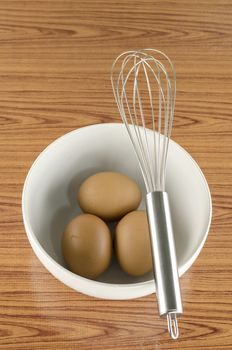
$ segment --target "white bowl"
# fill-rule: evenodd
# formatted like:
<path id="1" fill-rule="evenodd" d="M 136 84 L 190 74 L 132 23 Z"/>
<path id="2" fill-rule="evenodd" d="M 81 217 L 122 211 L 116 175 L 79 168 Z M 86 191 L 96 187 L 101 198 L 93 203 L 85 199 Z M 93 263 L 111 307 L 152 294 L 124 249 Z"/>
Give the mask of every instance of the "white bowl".
<path id="1" fill-rule="evenodd" d="M 84 278 L 71 272 L 66 268 L 62 257 L 60 243 L 63 230 L 66 224 L 77 214 L 81 212 L 76 201 L 76 194 L 82 181 L 90 175 L 100 171 L 119 171 L 133 178 L 140 186 L 145 197 L 145 190 L 142 178 L 133 149 L 124 126 L 120 124 L 97 124 L 76 130 L 61 137 L 52 143 L 41 153 L 32 166 L 27 176 L 23 189 L 22 206 L 24 223 L 28 238 L 35 253 L 42 263 L 56 278 L 77 291 L 96 297 L 108 299 L 127 299 L 140 297 L 155 292 L 155 285 L 151 274 L 139 278 L 131 277 L 122 272 L 114 259 L 109 269 L 96 281 Z M 186 151 L 171 139 L 169 149 L 167 168 L 166 190 L 169 194 L 170 204 L 172 213 L 179 273 L 181 276 L 191 266 L 202 249 L 208 233 L 212 215 L 211 198 L 208 186 L 204 176 L 197 164 Z M 140 208 L 145 208 L 143 202 Z M 148 137 L 152 137 L 151 131 Z"/>

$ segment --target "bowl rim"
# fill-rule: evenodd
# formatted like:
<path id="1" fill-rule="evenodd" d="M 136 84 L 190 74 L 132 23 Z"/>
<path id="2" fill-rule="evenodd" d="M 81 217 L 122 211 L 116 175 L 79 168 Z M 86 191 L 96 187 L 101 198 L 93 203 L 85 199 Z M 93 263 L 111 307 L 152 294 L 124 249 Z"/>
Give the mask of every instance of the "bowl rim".
<path id="1" fill-rule="evenodd" d="M 62 273 L 77 279 L 86 283 L 94 283 L 104 287 L 125 288 L 123 289 L 131 288 L 135 288 L 142 286 L 149 286 L 154 283 L 154 278 L 143 282 L 127 283 L 110 283 L 93 280 L 84 277 L 76 274 L 67 269 L 52 258 L 40 244 L 31 227 L 30 222 L 29 215 L 27 211 L 25 199 L 29 182 L 33 171 L 37 164 L 51 148 L 55 147 L 59 143 L 60 143 L 66 138 L 78 133 L 87 128 L 106 127 L 124 127 L 124 123 L 100 123 L 87 125 L 73 130 L 58 137 L 44 148 L 39 154 L 31 165 L 26 177 L 23 188 L 21 206 L 22 204 L 22 211 L 23 221 L 28 239 L 31 245 L 33 244 L 41 255 L 45 257 L 47 261 Z M 202 179 L 206 190 L 209 203 L 209 211 L 208 224 L 204 235 L 200 243 L 190 259 L 189 259 L 182 265 L 178 269 L 180 277 L 190 268 L 197 258 L 202 249 L 203 245 L 204 245 L 208 235 L 212 219 L 212 200 L 210 190 L 204 174 L 198 164 L 188 152 L 180 145 L 172 139 L 169 140 L 176 145 L 194 164 L 200 173 Z"/>

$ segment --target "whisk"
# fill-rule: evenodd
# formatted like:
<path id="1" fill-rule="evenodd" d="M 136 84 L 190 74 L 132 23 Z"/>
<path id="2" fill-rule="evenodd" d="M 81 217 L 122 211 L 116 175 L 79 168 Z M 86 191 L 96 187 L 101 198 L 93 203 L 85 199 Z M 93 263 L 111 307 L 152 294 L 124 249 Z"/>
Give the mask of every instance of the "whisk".
<path id="1" fill-rule="evenodd" d="M 124 52 L 116 58 L 112 66 L 111 77 L 112 88 L 119 112 L 124 123 L 138 159 L 147 192 L 146 199 L 146 206 L 149 225 L 153 262 L 153 267 L 159 311 L 160 316 L 167 316 L 168 331 L 173 339 L 177 339 L 179 335 L 177 315 L 183 313 L 181 298 L 177 263 L 168 195 L 165 191 L 165 183 L 166 165 L 169 141 L 171 133 L 175 102 L 176 88 L 176 80 L 174 67 L 169 58 L 163 52 L 153 49 L 144 49 L 144 50 Z M 150 134 L 152 131 L 152 139 Z"/>

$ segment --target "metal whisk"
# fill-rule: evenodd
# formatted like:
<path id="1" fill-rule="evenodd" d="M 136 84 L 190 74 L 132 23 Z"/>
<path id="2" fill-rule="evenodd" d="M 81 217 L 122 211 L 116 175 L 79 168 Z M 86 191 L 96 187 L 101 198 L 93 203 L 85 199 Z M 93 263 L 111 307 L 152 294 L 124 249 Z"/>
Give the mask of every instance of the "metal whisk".
<path id="1" fill-rule="evenodd" d="M 167 191 L 165 193 L 165 179 L 167 155 L 175 104 L 176 86 L 175 70 L 171 61 L 164 53 L 153 49 L 146 49 L 138 51 L 128 51 L 117 57 L 112 67 L 111 80 L 114 96 L 122 119 L 125 125 L 137 156 L 147 191 L 146 203 L 149 226 L 153 260 L 153 268 L 156 284 L 156 290 L 160 316 L 167 316 L 168 329 L 172 339 L 177 339 L 179 334 L 176 315 L 183 313 L 181 298 L 173 232 Z M 152 129 L 152 142 L 148 135 L 148 128 Z"/>

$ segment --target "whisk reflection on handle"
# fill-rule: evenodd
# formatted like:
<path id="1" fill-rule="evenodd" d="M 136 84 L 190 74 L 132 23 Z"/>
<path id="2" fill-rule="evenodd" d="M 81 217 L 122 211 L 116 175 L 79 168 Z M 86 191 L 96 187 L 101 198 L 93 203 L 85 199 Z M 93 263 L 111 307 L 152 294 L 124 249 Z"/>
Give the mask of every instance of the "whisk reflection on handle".
<path id="1" fill-rule="evenodd" d="M 160 316 L 167 316 L 168 329 L 172 339 L 177 339 L 179 334 L 176 315 L 183 313 L 182 306 L 178 272 L 171 217 L 167 192 L 165 192 L 165 185 L 166 163 L 170 136 L 171 132 L 175 101 L 176 85 L 174 68 L 169 58 L 163 53 L 157 50 L 148 49 L 137 51 L 129 51 L 122 54 L 115 60 L 112 67 L 111 80 L 114 96 L 122 119 L 125 125 L 137 156 L 147 191 L 146 202 L 151 244 L 157 296 Z M 152 127 L 152 138 L 148 136 L 149 131 L 147 127 Z"/>

